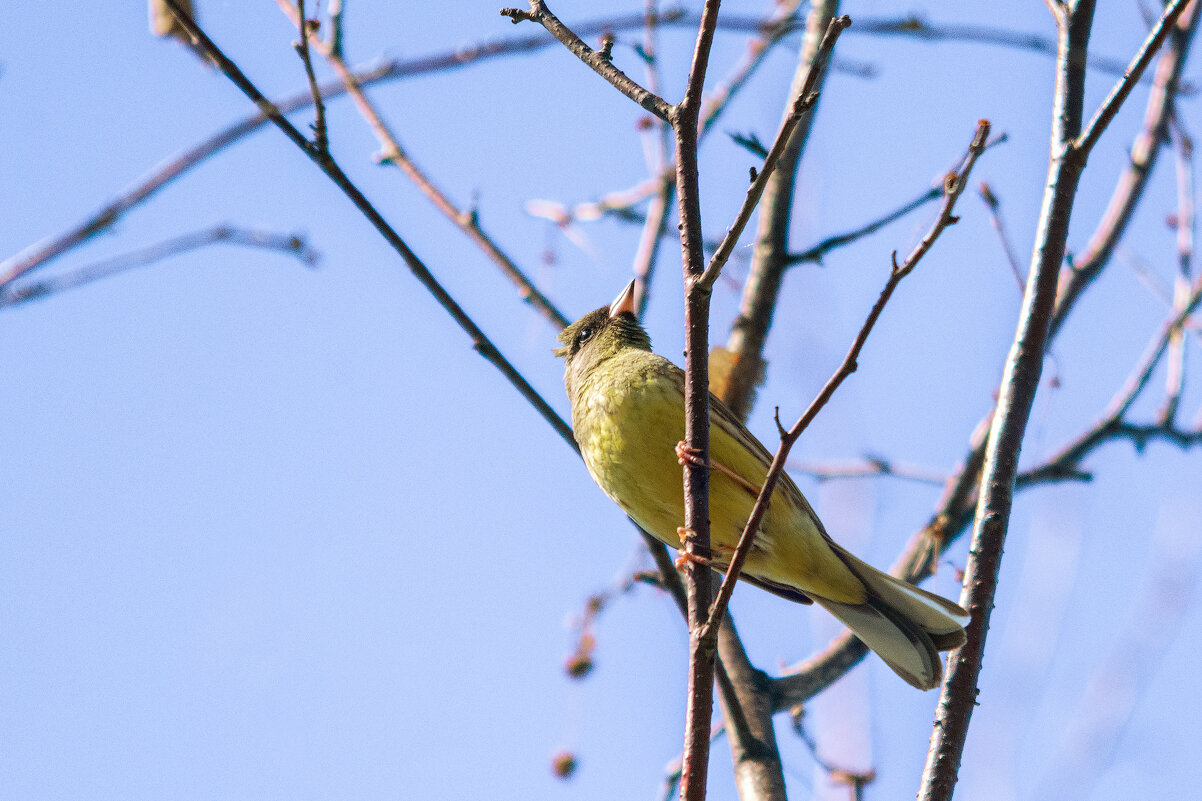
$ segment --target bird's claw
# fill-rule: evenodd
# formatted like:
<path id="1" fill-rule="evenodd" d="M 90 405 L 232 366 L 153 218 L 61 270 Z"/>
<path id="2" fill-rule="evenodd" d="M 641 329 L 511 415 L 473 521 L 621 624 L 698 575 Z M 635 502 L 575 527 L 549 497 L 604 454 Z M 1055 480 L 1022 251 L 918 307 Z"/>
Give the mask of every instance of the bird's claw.
<path id="1" fill-rule="evenodd" d="M 710 466 L 701 457 L 701 450 L 689 446 L 683 441 L 679 441 L 674 448 L 679 464 L 683 466 L 692 465 L 702 467 L 706 467 Z"/>
<path id="2" fill-rule="evenodd" d="M 674 563 L 677 571 L 685 571 L 691 563 L 708 567 L 712 566 L 710 558 L 688 550 L 689 543 L 695 536 L 695 532 L 685 527 L 678 527 L 677 532 L 681 545 Z"/>
<path id="3" fill-rule="evenodd" d="M 744 478 L 733 470 L 716 461 L 705 461 L 701 459 L 701 451 L 688 446 L 683 440 L 675 445 L 675 451 L 679 464 L 683 466 L 693 465 L 718 471 L 747 490 L 753 498 L 758 497 L 761 487 Z"/>

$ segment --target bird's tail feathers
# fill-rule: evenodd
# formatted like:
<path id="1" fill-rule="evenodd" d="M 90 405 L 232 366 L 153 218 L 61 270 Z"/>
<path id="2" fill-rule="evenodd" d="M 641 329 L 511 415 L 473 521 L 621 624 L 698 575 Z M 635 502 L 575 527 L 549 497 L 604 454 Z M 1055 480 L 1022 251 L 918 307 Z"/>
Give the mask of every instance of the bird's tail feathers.
<path id="1" fill-rule="evenodd" d="M 835 545 L 836 552 L 864 584 L 868 592 L 868 600 L 862 604 L 841 603 L 814 596 L 814 600 L 851 629 L 868 647 L 879 655 L 896 673 L 913 686 L 923 690 L 937 687 L 942 677 L 942 664 L 937 652 L 958 647 L 966 641 L 963 626 L 969 617 L 962 608 L 948 600 L 878 570 Z"/>

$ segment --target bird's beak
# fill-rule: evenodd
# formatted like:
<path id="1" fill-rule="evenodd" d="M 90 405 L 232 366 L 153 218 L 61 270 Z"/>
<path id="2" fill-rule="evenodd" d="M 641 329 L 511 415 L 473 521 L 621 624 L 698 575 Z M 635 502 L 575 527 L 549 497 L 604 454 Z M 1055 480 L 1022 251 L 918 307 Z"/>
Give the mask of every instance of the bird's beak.
<path id="1" fill-rule="evenodd" d="M 610 318 L 613 318 L 624 311 L 635 315 L 635 279 L 632 279 L 611 305 L 609 311 Z"/>

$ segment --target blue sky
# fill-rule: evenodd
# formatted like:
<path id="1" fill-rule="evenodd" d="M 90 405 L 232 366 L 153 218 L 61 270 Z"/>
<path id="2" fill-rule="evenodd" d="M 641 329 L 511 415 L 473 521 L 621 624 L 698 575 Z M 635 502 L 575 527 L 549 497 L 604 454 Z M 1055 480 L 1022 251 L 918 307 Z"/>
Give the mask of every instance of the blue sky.
<path id="1" fill-rule="evenodd" d="M 687 638 L 673 604 L 646 587 L 614 601 L 597 623 L 597 669 L 582 683 L 562 672 L 585 599 L 645 565 L 635 534 L 571 452 L 484 360 L 337 190 L 274 130 L 264 130 L 211 159 L 44 272 L 52 274 L 220 223 L 302 234 L 324 256 L 316 271 L 278 253 L 219 245 L 0 313 L 0 418 L 6 421 L 0 472 L 0 781 L 12 798 L 650 798 L 680 748 Z M 1053 766 L 1090 763 L 1088 709 L 1132 709 L 1078 797 L 1102 800 L 1181 793 L 1202 783 L 1202 721 L 1188 709 L 1202 691 L 1194 657 L 1202 628 L 1190 567 L 1198 557 L 1202 458 L 1156 443 L 1141 454 L 1118 442 L 1089 458 L 1095 482 L 1026 491 L 1017 503 L 962 780 L 965 798 L 1030 799 L 1047 792 Z M 588 250 L 523 210 L 530 199 L 581 203 L 646 178 L 635 107 L 557 48 L 373 89 L 406 148 L 460 204 L 476 201 L 483 224 L 571 318 L 609 301 L 627 280 L 639 229 L 609 220 L 581 225 Z M 79 222 L 160 162 L 252 110 L 230 83 L 176 46 L 150 37 L 139 3 L 85 17 L 74 4 L 14 7 L 0 33 L 7 124 L 0 127 L 0 169 L 10 198 L 0 222 L 3 258 Z M 860 224 L 918 194 L 964 150 L 979 117 L 1010 136 L 976 167 L 999 195 L 1016 251 L 1029 254 L 1046 168 L 1052 73 L 1050 58 L 1005 49 L 857 36 L 852 29 L 838 50 L 845 63 L 874 65 L 875 79 L 837 71 L 827 85 L 800 182 L 792 239 L 800 246 Z M 871 454 L 951 472 L 996 387 L 1020 300 L 982 202 L 966 194 L 961 216 L 887 309 L 856 373 L 794 450 L 802 460 L 838 460 Z M 333 154 L 486 332 L 561 413 L 568 414 L 551 326 L 523 305 L 505 279 L 397 173 L 373 165 L 374 139 L 346 101 L 329 107 Z M 773 406 L 795 418 L 837 365 L 885 279 L 890 251 L 916 244 L 935 212 L 929 208 L 788 277 L 768 350 L 769 377 L 750 427 L 770 442 Z M 1114 262 L 1059 338 L 1023 449 L 1032 464 L 1091 424 L 1167 313 L 1124 263 Z M 871 762 L 880 776 L 869 797 L 901 797 L 916 790 L 937 694 L 914 692 L 873 659 L 844 681 L 855 704 L 816 703 L 809 720 L 828 759 Z M 348 5 L 347 50 L 352 61 L 422 55 L 521 32 L 484 2 L 406 6 L 360 0 Z M 886 480 L 819 484 L 798 478 L 831 532 L 877 565 L 888 565 L 933 508 L 939 488 Z M 732 106 L 702 154 L 704 221 L 715 234 L 734 216 L 753 158 L 720 131 L 774 133 L 796 55 L 791 39 Z M 205 29 L 268 95 L 302 87 L 292 28 L 271 2 L 200 3 Z M 752 658 L 770 673 L 809 655 L 835 631 L 823 614 L 741 587 L 732 608 Z M 1138 90 L 1090 159 L 1068 242 L 1079 251 L 1098 220 L 1141 116 L 1147 92 Z M 1164 156 L 1122 252 L 1169 281 L 1174 261 L 1172 158 Z M 658 352 L 678 359 L 682 344 L 679 263 L 670 245 L 654 282 L 647 323 Z M 1125 60 L 1145 31 L 1135 4 L 1100 2 L 1092 50 Z M 931 21 L 997 23 L 992 4 L 906 5 L 847 3 L 852 19 L 923 12 Z M 793 798 L 823 787 L 803 746 L 782 717 L 778 729 Z M 679 96 L 691 40 L 683 30 L 664 34 L 665 96 Z M 1014 3 L 1008 29 L 1052 35 L 1042 2 Z M 714 299 L 713 341 L 725 341 L 739 292 L 723 283 Z M 711 74 L 725 76 L 746 46 L 741 34 L 719 36 Z M 733 799 L 726 743 L 715 746 L 712 798 Z M 580 773 L 568 784 L 551 777 L 550 756 L 563 747 L 579 754 Z M 1200 407 L 1196 338 L 1182 411 L 1188 422 Z M 563 20 L 592 18 L 594 4 L 556 2 Z M 1104 683 L 1110 664 L 1142 677 L 1132 688 Z M 1202 130 L 1193 96 L 1178 107 L 1189 131 Z M 1086 105 L 1095 108 L 1113 79 L 1095 74 Z M 945 566 L 930 586 L 954 597 L 954 570 Z M 639 71 L 627 38 L 614 50 L 618 65 Z M 766 3 L 727 2 L 729 13 L 760 13 Z M 745 276 L 747 248 L 739 249 L 729 274 Z M 1184 573 L 1154 582 L 1165 563 Z"/>

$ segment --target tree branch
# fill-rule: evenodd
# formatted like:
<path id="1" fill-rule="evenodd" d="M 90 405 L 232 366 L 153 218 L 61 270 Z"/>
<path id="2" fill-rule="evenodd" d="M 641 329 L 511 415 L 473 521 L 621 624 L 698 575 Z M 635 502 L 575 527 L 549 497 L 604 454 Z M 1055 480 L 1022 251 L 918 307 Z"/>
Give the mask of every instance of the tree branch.
<path id="1" fill-rule="evenodd" d="M 775 307 L 786 266 L 793 196 L 798 168 L 814 116 L 812 112 L 791 137 L 764 191 L 751 270 L 745 283 L 739 314 L 733 325 L 726 347 L 732 355 L 732 363 L 721 398 L 737 416 L 745 420 L 750 413 L 754 389 L 764 374 L 762 352 Z M 823 0 L 811 7 L 789 97 L 801 95 L 801 88 L 813 72 L 812 67 L 817 60 L 823 36 L 838 12 L 838 0 Z M 825 72 L 816 74 L 821 79 Z"/>
<path id="2" fill-rule="evenodd" d="M 538 23 L 582 61 L 617 89 L 661 120 L 668 121 L 671 107 L 666 101 L 644 88 L 620 70 L 614 66 L 608 53 L 594 50 L 553 14 L 542 0 L 530 0 L 530 11 L 511 8 L 501 9 L 500 13 L 517 24 L 523 21 L 533 21 Z"/>
<path id="3" fill-rule="evenodd" d="M 304 67 L 315 111 L 315 120 L 313 124 L 314 138 L 311 145 L 321 153 L 329 154 L 328 133 L 325 116 L 325 108 L 312 64 L 309 45 L 310 36 L 315 36 L 319 28 L 319 23 L 315 20 L 311 22 L 306 16 L 304 0 L 297 0 L 297 11 L 295 18 L 299 34 L 299 41 L 294 45 Z"/>
<path id="4" fill-rule="evenodd" d="M 1176 154 L 1178 207 L 1176 216 L 1177 242 L 1177 273 L 1175 277 L 1172 305 L 1175 310 L 1183 309 L 1189 301 L 1195 231 L 1194 174 L 1192 140 L 1179 121 L 1175 119 L 1173 140 Z M 1172 423 L 1176 416 L 1184 387 L 1186 339 L 1184 330 L 1177 330 L 1170 339 L 1165 401 L 1155 417 L 1159 422 Z"/>
<path id="5" fill-rule="evenodd" d="M 1178 21 L 1168 46 L 1159 59 L 1153 86 L 1146 105 L 1143 124 L 1130 149 L 1130 166 L 1119 178 L 1103 216 L 1083 251 L 1076 257 L 1067 276 L 1060 283 L 1050 334 L 1052 340 L 1056 337 L 1079 297 L 1109 263 L 1116 246 L 1126 231 L 1156 163 L 1161 148 L 1169 135 L 1168 124 L 1174 98 L 1179 90 L 1180 78 L 1200 17 L 1200 4 L 1192 4 Z"/>
<path id="6" fill-rule="evenodd" d="M 946 228 L 958 220 L 952 213 L 977 158 L 984 151 L 990 127 L 988 121 L 981 120 L 969 149 L 969 156 L 960 175 L 950 173 L 945 180 L 945 196 L 939 217 L 928 232 L 903 263 L 897 264 L 895 252 L 889 278 L 842 363 L 815 399 L 788 432 L 782 434 L 781 443 L 774 458 L 709 613 L 703 635 L 713 636 L 712 630 L 724 612 L 734 590 L 735 582 L 750 551 L 761 521 L 767 511 L 771 496 L 793 445 L 829 400 L 844 380 L 856 370 L 858 357 L 882 311 L 898 285 L 915 267 Z"/>
<path id="7" fill-rule="evenodd" d="M 713 703 L 714 641 L 701 638 L 712 598 L 710 568 L 703 561 L 710 553 L 708 448 L 709 444 L 708 328 L 711 288 L 697 280 L 703 274 L 705 266 L 700 208 L 698 158 L 699 117 L 710 51 L 717 23 L 720 0 L 705 1 L 683 100 L 669 113 L 676 140 L 676 179 L 685 292 L 685 444 L 699 459 L 683 465 L 685 518 L 683 532 L 683 554 L 686 560 L 685 581 L 688 603 L 690 639 L 687 700 L 681 784 L 681 801 L 705 801 L 709 758 L 709 729 Z"/>
<path id="8" fill-rule="evenodd" d="M 711 287 L 729 258 L 788 145 L 791 138 L 805 116 L 816 104 L 818 96 L 816 90 L 822 73 L 841 32 L 851 25 L 850 17 L 844 16 L 830 21 L 814 59 L 810 62 L 806 77 L 800 90 L 796 95 L 758 174 L 754 177 L 735 220 L 719 245 L 699 281 Z"/>
<path id="9" fill-rule="evenodd" d="M 1039 382 L 1054 307 L 1059 266 L 1064 256 L 1069 221 L 1084 160 L 1074 146 L 1081 129 L 1085 79 L 1085 63 L 1094 8 L 1092 0 L 1080 0 L 1065 12 L 1065 21 L 1060 27 L 1051 161 L 1044 202 L 1018 328 L 1005 368 L 997 407 L 987 443 L 961 605 L 971 612 L 966 644 L 952 654 L 948 674 L 942 690 L 918 801 L 949 801 L 956 781 L 971 716 L 976 703 L 977 685 L 1017 475 L 1018 454 Z"/>
<path id="10" fill-rule="evenodd" d="M 1158 50 L 1174 28 L 1178 19 L 1192 0 L 1171 0 L 1127 69 L 1123 77 L 1115 86 L 1076 140 L 1074 146 L 1083 161 L 1087 158 L 1093 147 L 1114 118 Z"/>
<path id="11" fill-rule="evenodd" d="M 64 274 L 18 286 L 10 285 L 0 287 L 0 308 L 13 306 L 106 278 L 139 267 L 153 264 L 165 259 L 217 244 L 225 243 L 277 251 L 294 255 L 307 267 L 315 266 L 320 256 L 300 235 L 283 235 L 261 230 L 239 228 L 227 225 L 218 226 L 171 238 L 157 244 L 78 268 Z"/>

